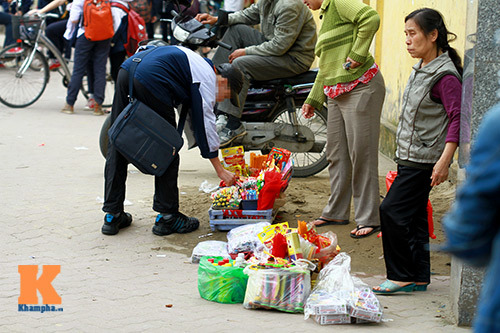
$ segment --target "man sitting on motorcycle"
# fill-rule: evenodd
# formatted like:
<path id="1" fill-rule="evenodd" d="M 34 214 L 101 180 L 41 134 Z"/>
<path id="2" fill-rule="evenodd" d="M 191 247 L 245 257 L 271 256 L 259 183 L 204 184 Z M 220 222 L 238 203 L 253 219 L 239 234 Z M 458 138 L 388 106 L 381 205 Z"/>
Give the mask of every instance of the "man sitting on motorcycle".
<path id="1" fill-rule="evenodd" d="M 215 65 L 228 62 L 239 69 L 245 74 L 243 86 L 239 95 L 240 106 L 236 107 L 228 99 L 218 104 L 217 130 L 219 135 L 221 147 L 229 146 L 233 140 L 246 134 L 245 128 L 240 121 L 248 90 L 250 79 L 262 81 L 295 76 L 308 70 L 314 59 L 314 49 L 316 41 L 316 26 L 310 10 L 299 0 L 261 0 L 243 10 L 232 13 L 221 12 L 219 18 L 205 13 L 196 15 L 196 19 L 202 23 L 213 25 L 219 21 L 220 26 L 229 26 L 221 41 L 232 46 L 234 51 L 230 51 L 219 47 L 212 60 Z M 261 32 L 249 26 L 260 24 Z"/>

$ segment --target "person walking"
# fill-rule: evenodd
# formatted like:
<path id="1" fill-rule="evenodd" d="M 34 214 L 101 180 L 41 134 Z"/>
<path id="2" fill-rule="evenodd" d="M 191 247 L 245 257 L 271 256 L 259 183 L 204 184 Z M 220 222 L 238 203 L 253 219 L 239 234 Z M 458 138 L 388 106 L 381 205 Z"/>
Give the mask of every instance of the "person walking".
<path id="1" fill-rule="evenodd" d="M 311 223 L 317 226 L 348 224 L 352 197 L 354 198 L 356 228 L 349 235 L 354 238 L 367 237 L 380 229 L 379 215 L 378 150 L 381 111 L 385 97 L 385 83 L 378 67 L 369 51 L 370 45 L 379 27 L 380 19 L 375 10 L 359 1 L 343 0 L 303 0 L 313 10 L 320 10 L 322 21 L 315 52 L 319 59 L 319 71 L 313 87 L 302 107 L 304 118 L 313 118 L 316 109 L 321 109 L 326 100 L 328 111 L 326 153 L 327 155 L 331 194 L 321 216 Z"/>
<path id="2" fill-rule="evenodd" d="M 400 291 L 425 291 L 430 282 L 430 261 L 427 204 L 431 189 L 448 179 L 448 170 L 459 141 L 462 84 L 461 77 L 463 71 L 460 58 L 455 50 L 448 43 L 457 37 L 448 31 L 441 14 L 434 9 L 424 8 L 410 13 L 405 19 L 406 46 L 410 55 L 421 60 L 414 66 L 403 95 L 402 108 L 396 135 L 397 147 L 396 153 L 397 175 L 380 207 L 383 247 L 387 276 L 387 280 L 372 289 L 377 293 L 385 294 Z"/>

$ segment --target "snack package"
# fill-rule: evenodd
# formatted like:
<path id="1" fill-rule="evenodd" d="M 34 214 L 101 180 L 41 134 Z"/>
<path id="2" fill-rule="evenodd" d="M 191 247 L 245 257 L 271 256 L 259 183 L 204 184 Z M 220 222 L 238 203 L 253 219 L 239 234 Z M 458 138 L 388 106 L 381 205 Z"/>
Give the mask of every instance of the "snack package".
<path id="1" fill-rule="evenodd" d="M 260 308 L 267 309 L 273 309 L 288 312 L 304 312 L 304 303 L 310 291 L 310 274 L 309 270 L 296 266 L 289 268 L 272 268 L 254 265 L 245 267 L 244 271 L 249 277 L 248 283 L 243 304 L 245 308 L 250 309 Z"/>
<path id="2" fill-rule="evenodd" d="M 272 238 L 273 240 L 275 234 L 279 232 L 283 235 L 285 235 L 287 230 L 289 227 L 288 222 L 282 222 L 284 223 L 280 223 L 264 227 L 262 232 L 257 235 L 259 240 L 262 242 L 267 249 L 271 249 L 272 247 Z"/>
<path id="3" fill-rule="evenodd" d="M 228 243 L 220 241 L 209 240 L 211 241 L 204 241 L 197 244 L 193 250 L 191 258 L 191 263 L 199 263 L 200 259 L 204 256 L 212 256 L 210 257 L 219 256 L 225 258 L 230 258 L 227 247 Z"/>
<path id="4" fill-rule="evenodd" d="M 245 162 L 243 146 L 238 146 L 234 147 L 225 148 L 221 149 L 222 157 L 223 159 L 222 164 L 224 168 L 238 175 L 245 175 L 245 170 L 246 166 Z"/>
<path id="5" fill-rule="evenodd" d="M 212 201 L 213 201 L 212 205 L 213 209 L 238 209 L 240 204 L 241 198 L 239 192 L 238 186 L 232 186 L 230 187 L 226 187 L 222 188 L 211 194 Z"/>
<path id="6" fill-rule="evenodd" d="M 229 231 L 227 235 L 228 242 L 227 245 L 227 249 L 229 253 L 254 252 L 260 251 L 263 246 L 259 239 L 257 235 L 262 232 L 264 228 L 271 224 L 267 222 L 259 222 L 259 223 L 243 225 L 235 228 Z"/>
<path id="7" fill-rule="evenodd" d="M 268 157 L 266 162 L 272 169 L 275 165 L 279 170 L 281 172 L 288 161 L 291 155 L 291 152 L 287 150 L 286 149 L 273 147 L 271 151 L 268 155 Z"/>

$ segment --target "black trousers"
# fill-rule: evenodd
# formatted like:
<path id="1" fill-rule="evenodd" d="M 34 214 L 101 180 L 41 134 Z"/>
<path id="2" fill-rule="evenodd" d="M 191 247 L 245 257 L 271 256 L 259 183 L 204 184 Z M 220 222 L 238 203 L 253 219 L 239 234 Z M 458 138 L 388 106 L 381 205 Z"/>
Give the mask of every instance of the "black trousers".
<path id="1" fill-rule="evenodd" d="M 103 207 L 103 211 L 109 213 L 118 213 L 124 210 L 123 204 L 125 197 L 128 160 L 121 154 L 110 144 L 107 153 L 105 171 L 105 199 Z M 178 213 L 179 205 L 178 174 L 179 166 L 179 157 L 178 155 L 163 175 L 159 177 L 155 177 L 155 190 L 153 206 L 153 210 L 162 213 Z M 175 127 L 176 125 L 174 108 L 162 102 L 150 93 L 151 92 L 138 81 L 134 79 L 134 97 L 149 106 Z M 128 97 L 129 89 L 129 78 L 128 73 L 125 69 L 120 69 L 116 85 L 112 108 L 111 116 L 113 123 L 117 117 L 129 103 Z"/>
<path id="2" fill-rule="evenodd" d="M 398 174 L 380 207 L 380 215 L 384 255 L 388 279 L 397 281 L 430 283 L 430 263 L 429 238 L 427 212 L 427 204 L 429 196 L 432 170 L 425 170 L 398 165 Z"/>

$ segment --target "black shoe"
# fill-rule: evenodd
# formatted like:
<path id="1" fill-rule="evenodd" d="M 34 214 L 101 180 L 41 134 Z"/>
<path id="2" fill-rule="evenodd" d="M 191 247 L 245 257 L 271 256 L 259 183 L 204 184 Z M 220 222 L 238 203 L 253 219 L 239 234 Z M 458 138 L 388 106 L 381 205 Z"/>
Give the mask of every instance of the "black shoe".
<path id="1" fill-rule="evenodd" d="M 104 218 L 104 223 L 102 227 L 101 232 L 106 235 L 116 235 L 120 229 L 130 226 L 132 222 L 132 218 L 131 214 L 125 212 L 121 212 L 117 218 L 112 214 L 107 213 Z"/>
<path id="2" fill-rule="evenodd" d="M 152 231 L 156 235 L 163 236 L 168 235 L 174 233 L 188 233 L 194 231 L 199 228 L 199 223 L 198 219 L 192 217 L 188 217 L 183 214 L 179 212 L 174 214 L 158 214 L 156 219 Z"/>

